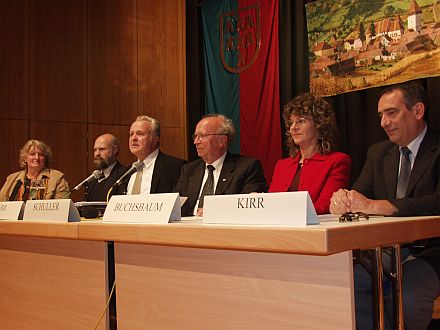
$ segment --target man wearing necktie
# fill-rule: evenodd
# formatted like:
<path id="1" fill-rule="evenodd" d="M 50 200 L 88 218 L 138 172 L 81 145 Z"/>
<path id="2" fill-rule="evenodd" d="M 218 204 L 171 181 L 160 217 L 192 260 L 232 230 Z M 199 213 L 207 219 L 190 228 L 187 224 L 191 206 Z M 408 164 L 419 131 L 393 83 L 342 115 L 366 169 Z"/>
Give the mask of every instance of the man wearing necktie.
<path id="1" fill-rule="evenodd" d="M 182 207 L 182 216 L 203 214 L 204 197 L 208 195 L 241 194 L 255 192 L 265 192 L 267 189 L 262 167 L 259 161 L 255 159 L 239 155 L 229 153 L 228 148 L 235 136 L 235 129 L 231 120 L 224 115 L 216 114 L 204 116 L 197 125 L 193 136 L 193 140 L 200 158 L 183 166 L 179 181 L 175 191 L 179 192 L 181 196 L 185 196 L 189 198 Z"/>
<path id="2" fill-rule="evenodd" d="M 158 121 L 151 117 L 143 115 L 144 116 L 138 116 L 131 126 L 129 136 L 129 144 L 130 152 L 137 157 L 138 160 L 143 162 L 143 169 L 131 175 L 127 189 L 128 194 L 168 193 L 173 191 L 179 177 L 180 169 L 185 162 L 184 160 L 168 155 L 160 151 L 160 125 Z"/>
<path id="3" fill-rule="evenodd" d="M 94 144 L 94 164 L 95 170 L 99 170 L 103 173 L 100 179 L 91 181 L 88 186 L 88 192 L 86 196 L 86 201 L 107 201 L 108 193 L 118 178 L 122 176 L 128 169 L 128 167 L 121 164 L 117 159 L 119 154 L 120 146 L 119 141 L 111 134 L 104 134 L 97 137 Z M 112 195 L 124 194 L 126 189 L 126 181 L 125 184 L 120 185 L 116 191 L 111 191 Z"/>
<path id="4" fill-rule="evenodd" d="M 440 161 L 439 136 L 433 133 L 428 127 L 425 119 L 429 110 L 426 92 L 422 86 L 416 83 L 408 83 L 389 87 L 383 91 L 378 103 L 378 111 L 382 127 L 389 137 L 389 141 L 384 141 L 370 147 L 363 170 L 350 191 L 342 189 L 335 192 L 331 200 L 330 212 L 340 214 L 347 212 L 361 212 L 371 214 L 392 216 L 440 215 Z M 412 329 L 416 330 L 427 329 L 431 319 L 434 301 L 440 294 L 440 260 L 439 256 L 440 246 L 438 238 L 410 245 L 410 249 L 403 249 L 401 254 L 407 257 L 410 252 L 410 258 L 403 263 L 403 301 L 405 330 Z M 369 277 L 361 266 L 355 265 L 355 273 L 356 323 L 359 330 L 372 328 L 372 308 L 367 302 L 371 301 Z M 388 320 L 392 320 L 392 315 L 388 315 Z"/>

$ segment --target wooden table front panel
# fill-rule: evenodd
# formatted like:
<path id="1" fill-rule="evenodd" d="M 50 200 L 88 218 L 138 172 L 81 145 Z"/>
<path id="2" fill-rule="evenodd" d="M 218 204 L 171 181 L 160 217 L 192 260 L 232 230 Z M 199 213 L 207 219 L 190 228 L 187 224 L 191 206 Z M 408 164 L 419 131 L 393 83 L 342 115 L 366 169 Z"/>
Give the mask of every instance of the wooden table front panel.
<path id="1" fill-rule="evenodd" d="M 118 329 L 174 329 L 178 330 L 235 329 L 263 330 L 290 329 L 354 329 L 354 312 L 351 251 L 329 256 L 308 256 L 273 253 L 234 251 L 208 249 L 153 246 L 138 244 L 115 243 Z"/>
<path id="2" fill-rule="evenodd" d="M 44 329 L 94 329 L 105 306 L 106 287 L 105 278 L 105 243 L 71 240 L 28 237 L 0 235 L 0 328 L 5 330 Z M 106 329 L 107 325 L 105 317 L 97 329 Z"/>

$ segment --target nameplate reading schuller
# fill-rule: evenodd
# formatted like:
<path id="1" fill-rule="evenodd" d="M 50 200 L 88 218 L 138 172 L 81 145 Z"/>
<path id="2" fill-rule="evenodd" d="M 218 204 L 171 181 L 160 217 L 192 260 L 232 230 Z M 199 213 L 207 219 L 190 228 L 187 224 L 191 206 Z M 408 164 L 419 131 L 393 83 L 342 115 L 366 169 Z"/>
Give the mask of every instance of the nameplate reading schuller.
<path id="1" fill-rule="evenodd" d="M 171 220 L 180 220 L 181 216 L 179 193 L 165 193 L 163 194 L 123 195 L 118 195 L 112 196 L 106 208 L 103 218 L 103 222 L 132 223 L 167 223 Z"/>
<path id="2" fill-rule="evenodd" d="M 77 209 L 73 204 L 72 200 L 68 199 L 53 199 L 51 200 L 28 200 L 26 203 L 23 219 L 24 220 L 50 221 L 59 222 L 80 222 L 80 217 Z"/>
<path id="3" fill-rule="evenodd" d="M 24 205 L 24 201 L 8 201 L 6 202 L 0 202 L 0 220 L 21 220 L 23 216 Z"/>
<path id="4" fill-rule="evenodd" d="M 304 227 L 307 225 L 320 224 L 308 192 L 303 191 L 301 192 L 269 193 L 261 194 L 214 195 L 205 197 L 204 203 L 203 218 L 203 223 L 222 224 L 255 225 L 280 225 L 298 227 Z"/>

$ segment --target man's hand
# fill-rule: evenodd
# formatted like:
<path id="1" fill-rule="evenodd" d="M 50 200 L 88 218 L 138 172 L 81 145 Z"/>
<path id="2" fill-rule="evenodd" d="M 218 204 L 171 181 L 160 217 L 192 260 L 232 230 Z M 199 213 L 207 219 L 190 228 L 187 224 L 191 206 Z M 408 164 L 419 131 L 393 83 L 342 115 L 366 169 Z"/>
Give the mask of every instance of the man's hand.
<path id="1" fill-rule="evenodd" d="M 379 215 L 390 216 L 394 214 L 398 211 L 396 207 L 387 200 L 375 200 L 369 199 L 362 194 L 354 190 L 341 189 L 334 193 L 331 199 L 330 210 L 331 214 L 343 214 L 349 212 L 360 212 L 365 213 L 371 215 Z"/>
<path id="2" fill-rule="evenodd" d="M 368 214 L 372 214 L 370 208 L 374 202 L 374 201 L 367 198 L 362 194 L 358 192 L 355 190 L 350 190 L 352 191 L 347 192 L 347 197 L 350 201 L 350 211 L 354 213 L 356 212 L 360 212 Z"/>
<path id="3" fill-rule="evenodd" d="M 351 202 L 347 195 L 350 191 L 345 189 L 340 189 L 334 193 L 330 201 L 330 212 L 333 214 L 343 214 L 351 211 Z"/>

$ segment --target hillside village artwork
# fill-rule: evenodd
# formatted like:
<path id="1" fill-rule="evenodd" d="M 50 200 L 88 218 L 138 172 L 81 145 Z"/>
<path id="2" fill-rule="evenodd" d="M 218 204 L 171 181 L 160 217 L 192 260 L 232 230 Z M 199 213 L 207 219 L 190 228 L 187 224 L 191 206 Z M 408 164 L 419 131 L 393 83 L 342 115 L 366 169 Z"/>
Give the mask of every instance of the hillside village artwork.
<path id="1" fill-rule="evenodd" d="M 327 96 L 362 89 L 401 82 L 420 78 L 440 75 L 440 0 L 324 0 L 310 3 L 306 7 L 309 44 L 310 90 L 318 95 Z"/>

